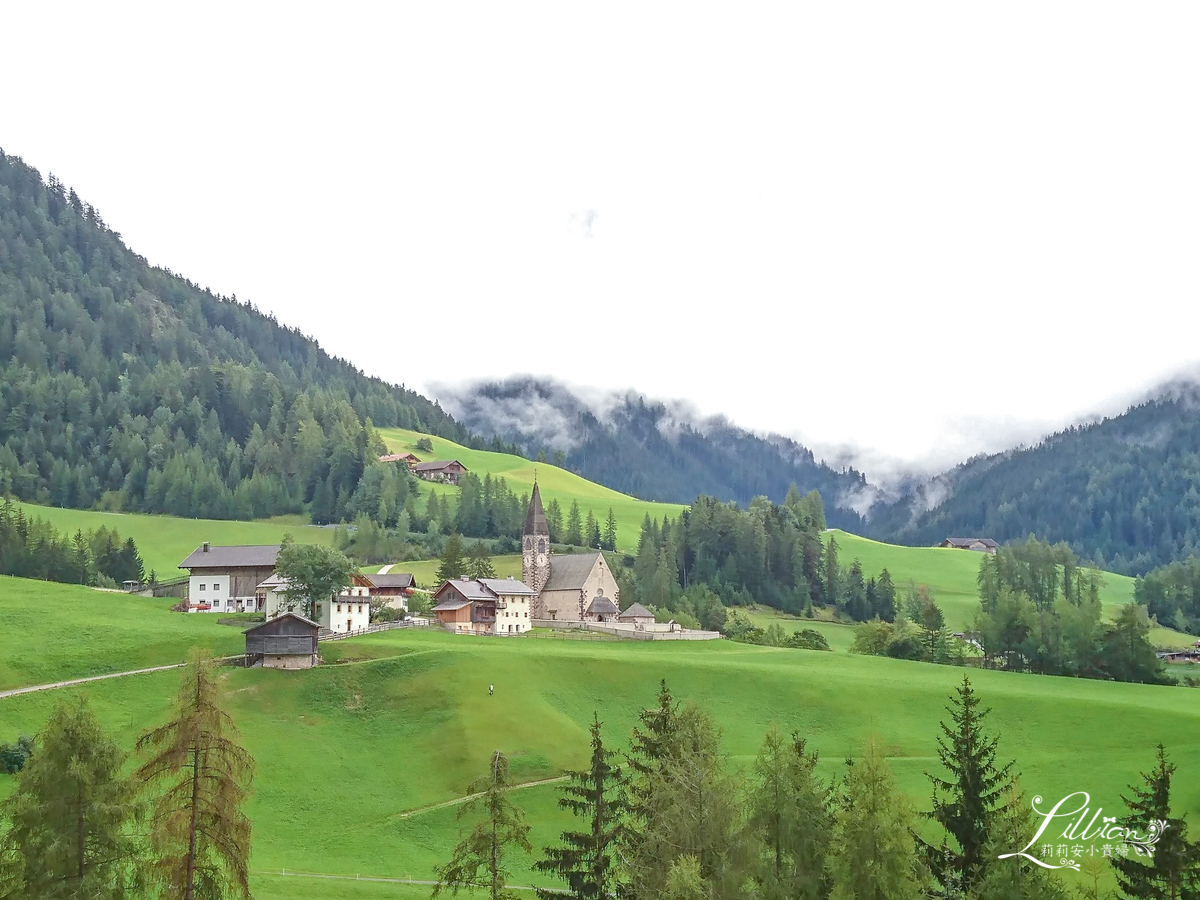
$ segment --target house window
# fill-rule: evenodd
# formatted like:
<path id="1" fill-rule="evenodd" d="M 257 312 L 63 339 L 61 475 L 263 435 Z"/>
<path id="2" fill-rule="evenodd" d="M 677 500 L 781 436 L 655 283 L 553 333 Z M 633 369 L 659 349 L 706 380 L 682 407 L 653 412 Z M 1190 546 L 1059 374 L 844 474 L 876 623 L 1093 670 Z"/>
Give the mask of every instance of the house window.
<path id="1" fill-rule="evenodd" d="M 203 592 L 204 591 L 206 591 L 206 584 L 204 583 L 200 583 L 199 586 L 199 590 Z"/>
<path id="2" fill-rule="evenodd" d="M 338 603 L 340 604 L 337 604 L 337 612 L 340 613 L 342 612 L 342 604 Z"/>
<path id="3" fill-rule="evenodd" d="M 215 582 L 213 584 L 213 590 L 218 593 L 221 589 L 219 583 Z"/>
<path id="4" fill-rule="evenodd" d="M 313 609 L 314 617 L 320 617 L 322 613 L 322 603 L 315 603 Z"/>

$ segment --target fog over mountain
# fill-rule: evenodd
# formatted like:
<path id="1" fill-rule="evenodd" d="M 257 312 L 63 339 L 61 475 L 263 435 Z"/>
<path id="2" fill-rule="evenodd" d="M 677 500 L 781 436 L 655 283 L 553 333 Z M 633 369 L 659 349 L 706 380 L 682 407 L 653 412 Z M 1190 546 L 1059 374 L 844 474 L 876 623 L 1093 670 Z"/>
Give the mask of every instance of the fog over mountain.
<path id="1" fill-rule="evenodd" d="M 647 499 L 689 503 L 700 493 L 745 504 L 759 494 L 781 502 L 792 482 L 803 492 L 817 489 L 825 500 L 830 524 L 851 528 L 862 528 L 861 512 L 871 504 L 875 493 L 862 474 L 851 467 L 835 468 L 817 459 L 809 449 L 791 439 L 777 435 L 758 435 L 738 427 L 723 417 L 702 417 L 685 402 L 651 400 L 633 391 L 579 391 L 547 378 L 515 377 L 504 381 L 463 386 L 438 386 L 436 393 L 443 407 L 471 431 L 518 445 L 532 458 L 540 454 L 602 484 Z"/>

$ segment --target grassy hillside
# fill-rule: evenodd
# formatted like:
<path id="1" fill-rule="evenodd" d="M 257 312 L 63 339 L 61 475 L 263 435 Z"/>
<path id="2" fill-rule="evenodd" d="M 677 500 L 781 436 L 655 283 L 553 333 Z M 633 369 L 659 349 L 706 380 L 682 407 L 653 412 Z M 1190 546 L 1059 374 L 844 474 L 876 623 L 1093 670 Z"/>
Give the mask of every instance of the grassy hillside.
<path id="1" fill-rule="evenodd" d="M 438 459 L 457 459 L 472 472 L 482 477 L 486 474 L 506 478 L 511 488 L 519 494 L 530 491 L 534 482 L 535 471 L 545 505 L 556 499 L 563 508 L 564 519 L 573 501 L 578 501 L 583 518 L 591 510 L 602 525 L 611 506 L 617 521 L 619 549 L 636 550 L 641 523 L 648 512 L 653 519 L 660 519 L 665 515 L 675 518 L 684 507 L 680 505 L 643 501 L 604 487 L 548 463 L 536 463 L 517 456 L 489 451 L 472 450 L 446 439 L 401 429 L 379 429 L 391 452 L 412 452 L 423 461 Z M 456 496 L 457 489 L 447 485 L 423 485 L 424 490 L 435 490 Z M 416 441 L 427 437 L 433 445 L 433 453 L 415 450 Z"/>
<path id="2" fill-rule="evenodd" d="M 245 650 L 240 628 L 218 625 L 218 615 L 172 613 L 169 608 L 176 600 L 145 598 L 84 587 L 0 576 L 0 690 L 146 667 L 182 662 L 190 646 L 203 645 L 223 656 Z M 4 722 L 4 709 L 0 706 L 0 723 Z"/>
<path id="3" fill-rule="evenodd" d="M 581 643 L 550 639 L 480 640 L 429 632 L 393 632 L 330 644 L 328 654 L 360 661 L 302 672 L 228 669 L 223 675 L 227 701 L 259 766 L 251 811 L 255 827 L 253 866 L 258 897 L 415 897 L 418 889 L 388 885 L 313 884 L 266 874 L 283 870 L 345 875 L 427 878 L 457 837 L 454 807 L 407 813 L 459 797 L 496 747 L 509 753 L 517 781 L 535 781 L 585 763 L 588 720 L 597 710 L 613 742 L 624 747 L 637 710 L 652 702 L 659 678 L 666 678 L 680 696 L 700 699 L 722 725 L 733 765 L 748 765 L 769 722 L 802 732 L 822 754 L 822 772 L 831 777 L 871 732 L 882 735 L 901 784 L 921 806 L 929 793 L 922 773 L 933 766 L 935 728 L 947 695 L 963 673 L 953 668 L 835 653 L 776 650 L 719 642 L 699 644 Z M 1200 777 L 1200 750 L 1192 739 L 1200 722 L 1200 708 L 1188 690 L 984 672 L 971 675 L 993 714 L 1004 757 L 1017 757 L 1026 789 L 1048 797 L 1086 788 L 1106 810 L 1120 809 L 1118 794 L 1149 762 L 1152 743 L 1161 739 L 1171 748 L 1183 786 Z M 126 747 L 167 712 L 177 675 L 171 672 L 96 683 L 88 688 L 94 706 Z M 0 699 L 0 733 L 37 730 L 56 701 L 80 689 Z M 551 842 L 565 823 L 552 785 L 524 789 L 514 795 L 533 823 L 535 848 Z M 1194 817 L 1200 810 L 1200 796 L 1184 791 L 1178 800 Z M 515 876 L 523 883 L 545 883 L 519 864 Z M 321 780 L 296 776 L 320 772 Z"/>
<path id="4" fill-rule="evenodd" d="M 78 529 L 89 530 L 101 527 L 116 528 L 123 538 L 132 536 L 141 552 L 147 575 L 154 569 L 161 580 L 167 580 L 187 574 L 177 568 L 180 562 L 206 540 L 214 544 L 277 544 L 289 532 L 297 541 L 312 543 L 331 543 L 333 530 L 305 524 L 294 517 L 252 522 L 180 518 L 170 516 L 69 509 L 21 503 L 26 515 L 35 515 L 50 522 L 61 531 L 73 533 Z"/>
<path id="5" fill-rule="evenodd" d="M 888 569 L 899 589 L 903 591 L 910 580 L 928 585 L 932 595 L 944 611 L 948 625 L 955 630 L 969 628 L 979 607 L 979 597 L 976 578 L 984 554 L 938 547 L 918 548 L 888 544 L 836 530 L 827 533 L 826 538 L 835 537 L 839 548 L 839 563 L 848 567 L 856 558 L 861 562 L 867 577 L 876 576 L 883 567 Z M 1106 616 L 1110 618 L 1116 610 L 1133 599 L 1134 581 L 1131 577 L 1105 572 L 1101 598 Z M 1157 646 L 1191 646 L 1196 639 L 1165 628 L 1156 628 L 1150 637 Z"/>

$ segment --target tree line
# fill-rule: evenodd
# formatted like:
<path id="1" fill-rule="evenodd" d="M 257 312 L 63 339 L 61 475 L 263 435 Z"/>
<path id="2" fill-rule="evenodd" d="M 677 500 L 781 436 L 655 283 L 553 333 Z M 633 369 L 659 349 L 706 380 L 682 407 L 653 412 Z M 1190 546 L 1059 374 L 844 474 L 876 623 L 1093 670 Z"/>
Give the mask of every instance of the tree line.
<path id="1" fill-rule="evenodd" d="M 101 725 L 85 698 L 58 704 L 18 770 L 12 792 L 0 805 L 0 897 L 4 900 L 119 900 L 130 897 L 181 900 L 249 899 L 250 821 L 243 811 L 251 786 L 255 761 L 239 742 L 236 728 L 223 708 L 213 661 L 197 653 L 186 667 L 169 721 L 143 734 L 137 743 L 137 767 L 130 770 L 128 756 Z"/>
<path id="2" fill-rule="evenodd" d="M 1098 898 L 1104 856 L 1088 859 L 1092 887 L 1071 890 L 1053 873 L 1020 853 L 1039 828 L 1012 762 L 999 759 L 999 739 L 984 728 L 988 712 L 966 677 L 953 694 L 937 736 L 938 771 L 929 774 L 933 808 L 920 814 L 899 790 L 880 741 L 873 737 L 832 781 L 817 774 L 818 755 L 803 735 L 769 728 L 748 774 L 734 768 L 722 749 L 720 732 L 709 713 L 695 702 L 678 703 L 664 681 L 656 705 L 640 712 L 624 758 L 607 747 L 598 716 L 591 726 L 588 768 L 569 773 L 558 804 L 579 822 L 537 857 L 533 866 L 561 886 L 537 889 L 538 896 L 633 900 L 914 900 L 925 897 L 965 900 L 1067 900 L 1068 896 Z M 432 895 L 470 889 L 496 900 L 517 896 L 509 887 L 514 862 L 533 853 L 529 824 L 511 796 L 513 785 L 505 755 L 496 750 L 459 814 L 464 836 L 441 868 Z M 1187 822 L 1170 808 L 1174 766 L 1160 744 L 1152 767 L 1130 791 L 1126 824 L 1144 834 L 1156 823 L 1167 823 L 1151 859 L 1122 843 L 1107 853 L 1123 898 L 1188 898 L 1200 887 L 1200 845 L 1187 839 Z"/>
<path id="3" fill-rule="evenodd" d="M 103 527 L 85 532 L 78 529 L 73 536 L 59 532 L 51 523 L 36 516 L 26 516 L 22 507 L 7 497 L 0 509 L 0 574 L 58 582 L 118 588 L 126 580 L 141 583 L 145 580 L 143 561 L 132 537 L 122 540 L 117 530 Z"/>
<path id="4" fill-rule="evenodd" d="M 1200 634 L 1200 558 L 1191 555 L 1184 559 L 1152 570 L 1135 582 L 1135 598 L 1147 608 L 1148 614 L 1162 624 L 1186 633 Z"/>

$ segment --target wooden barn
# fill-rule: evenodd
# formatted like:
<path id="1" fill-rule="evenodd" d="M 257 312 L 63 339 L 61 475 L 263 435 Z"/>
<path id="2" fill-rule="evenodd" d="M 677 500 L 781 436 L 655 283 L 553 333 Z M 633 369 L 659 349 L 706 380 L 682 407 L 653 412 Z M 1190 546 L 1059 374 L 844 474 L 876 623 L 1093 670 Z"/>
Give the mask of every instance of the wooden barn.
<path id="1" fill-rule="evenodd" d="M 438 460 L 419 463 L 412 467 L 413 472 L 422 479 L 452 484 L 458 484 L 462 475 L 466 474 L 468 470 L 463 464 L 456 460 Z"/>
<path id="2" fill-rule="evenodd" d="M 313 667 L 317 662 L 319 624 L 293 612 L 288 612 L 245 630 L 245 652 L 251 664 L 260 664 L 266 667 L 290 668 L 295 669 Z"/>

